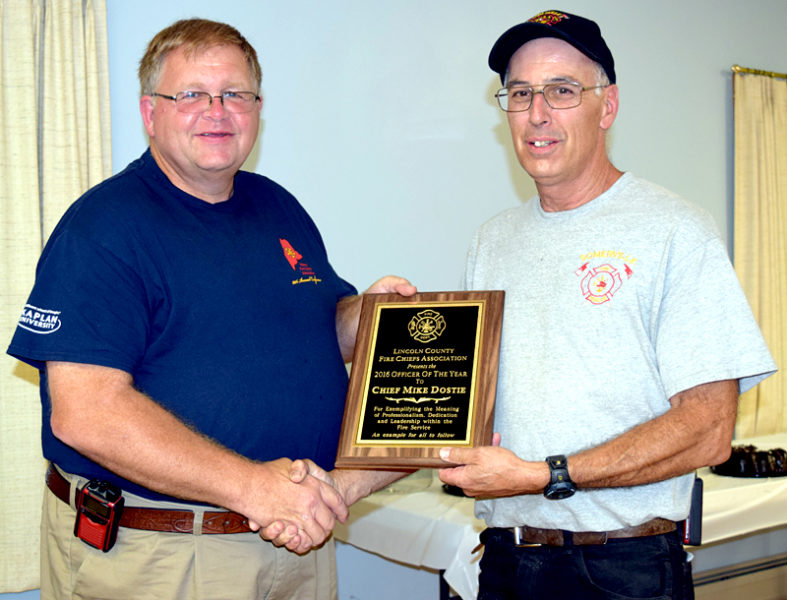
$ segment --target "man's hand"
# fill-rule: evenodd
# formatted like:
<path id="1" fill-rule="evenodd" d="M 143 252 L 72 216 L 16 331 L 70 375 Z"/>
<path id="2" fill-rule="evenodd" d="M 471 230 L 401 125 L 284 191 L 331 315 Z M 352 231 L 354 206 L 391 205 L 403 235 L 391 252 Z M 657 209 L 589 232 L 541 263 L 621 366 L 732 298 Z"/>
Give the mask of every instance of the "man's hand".
<path id="1" fill-rule="evenodd" d="M 397 293 L 403 296 L 411 296 L 417 292 L 416 287 L 408 280 L 401 277 L 389 275 L 382 278 L 373 283 L 364 293 Z"/>
<path id="2" fill-rule="evenodd" d="M 336 323 L 337 335 L 342 355 L 345 361 L 349 362 L 352 358 L 355 343 L 361 308 L 361 295 L 343 297 L 337 304 Z M 371 285 L 364 293 L 397 293 L 403 296 L 413 296 L 418 290 L 406 279 L 395 276 L 385 276 Z"/>
<path id="3" fill-rule="evenodd" d="M 314 546 L 319 545 L 323 540 L 315 542 L 314 538 L 297 523 L 290 520 L 279 519 L 270 523 L 260 531 L 260 536 L 264 539 L 271 541 L 275 546 L 284 546 L 289 550 L 300 554 Z M 317 482 L 329 498 L 333 493 L 342 499 L 342 504 L 346 506 L 343 495 L 333 477 L 309 459 L 292 461 L 287 476 L 290 482 L 296 486 L 301 485 L 309 486 Z M 345 518 L 339 519 L 344 523 Z"/>
<path id="4" fill-rule="evenodd" d="M 546 464 L 523 461 L 508 449 L 500 447 L 500 433 L 494 433 L 492 445 L 475 448 L 444 448 L 440 450 L 440 458 L 447 463 L 459 465 L 452 468 L 439 469 L 438 474 L 442 482 L 461 488 L 467 496 L 482 498 L 492 498 L 505 497 L 528 493 L 541 492 L 548 482 L 549 474 Z"/>
<path id="5" fill-rule="evenodd" d="M 409 474 L 412 471 L 394 471 L 337 469 L 327 472 L 309 459 L 295 460 L 291 465 L 289 476 L 292 482 L 301 485 L 315 479 L 326 485 L 330 486 L 343 498 L 346 505 L 350 506 L 360 499 Z M 277 546 L 283 546 L 292 551 L 298 551 L 305 543 L 302 532 L 292 524 L 278 520 L 265 527 L 260 534 L 262 538 L 270 541 Z"/>
<path id="6" fill-rule="evenodd" d="M 329 484 L 314 477 L 304 477 L 297 484 L 291 480 L 290 474 L 293 463 L 286 458 L 260 464 L 264 482 L 260 488 L 259 497 L 264 500 L 259 507 L 255 507 L 252 500 L 251 508 L 244 513 L 248 515 L 250 527 L 254 530 L 263 529 L 260 533 L 262 538 L 272 540 L 286 531 L 290 533 L 287 548 L 300 554 L 323 543 L 330 535 L 337 519 L 344 523 L 349 513 L 348 509 L 340 493 Z"/>

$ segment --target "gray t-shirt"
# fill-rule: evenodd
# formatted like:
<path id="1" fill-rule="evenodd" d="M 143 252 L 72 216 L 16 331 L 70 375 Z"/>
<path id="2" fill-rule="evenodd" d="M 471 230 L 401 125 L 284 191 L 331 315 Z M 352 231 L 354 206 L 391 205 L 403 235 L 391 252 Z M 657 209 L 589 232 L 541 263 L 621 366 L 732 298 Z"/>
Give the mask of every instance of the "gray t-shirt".
<path id="1" fill-rule="evenodd" d="M 669 410 L 669 398 L 688 388 L 717 380 L 739 379 L 742 393 L 776 370 L 710 215 L 667 191 L 627 173 L 601 196 L 571 211 L 544 213 L 537 197 L 497 216 L 479 228 L 469 251 L 464 284 L 467 289 L 504 289 L 506 294 L 494 431 L 502 433 L 502 445 L 526 460 L 543 460 L 547 455 L 575 453 L 598 445 Z M 476 502 L 476 514 L 491 526 L 525 525 L 580 531 L 603 531 L 639 524 L 657 516 L 680 521 L 688 512 L 693 474 L 637 487 L 582 490 L 566 500 L 551 501 L 538 494 Z"/>

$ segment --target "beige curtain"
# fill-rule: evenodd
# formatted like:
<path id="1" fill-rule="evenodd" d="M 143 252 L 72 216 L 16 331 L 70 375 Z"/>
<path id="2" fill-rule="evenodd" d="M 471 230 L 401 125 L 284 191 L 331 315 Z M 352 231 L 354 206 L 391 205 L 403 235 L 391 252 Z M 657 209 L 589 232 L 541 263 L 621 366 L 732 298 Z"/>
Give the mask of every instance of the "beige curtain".
<path id="1" fill-rule="evenodd" d="M 734 243 L 734 260 L 737 273 L 770 349 L 781 370 L 741 397 L 736 436 L 745 437 L 787 431 L 787 375 L 787 313 L 783 305 L 787 299 L 787 76 L 778 77 L 753 73 L 735 73 L 733 77 L 734 95 L 735 170 Z"/>
<path id="2" fill-rule="evenodd" d="M 105 0 L 0 0 L 0 103 L 0 331 L 0 455 L 0 593 L 39 587 L 39 526 L 44 467 L 40 446 L 40 409 L 37 372 L 4 354 L 33 282 L 34 269 L 44 241 L 67 206 L 84 191 L 111 173 L 109 92 Z"/>

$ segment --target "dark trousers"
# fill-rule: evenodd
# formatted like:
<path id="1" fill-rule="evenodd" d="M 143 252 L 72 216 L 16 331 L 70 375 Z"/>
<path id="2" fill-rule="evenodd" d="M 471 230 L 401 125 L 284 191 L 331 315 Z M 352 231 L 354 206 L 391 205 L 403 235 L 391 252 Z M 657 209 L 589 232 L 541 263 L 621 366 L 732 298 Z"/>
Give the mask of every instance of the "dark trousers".
<path id="1" fill-rule="evenodd" d="M 693 600 L 694 596 L 690 565 L 677 532 L 646 537 L 610 540 L 603 545 L 516 547 L 510 531 L 492 528 L 480 534 L 485 549 L 480 565 L 478 600 L 602 600 L 651 599 Z"/>

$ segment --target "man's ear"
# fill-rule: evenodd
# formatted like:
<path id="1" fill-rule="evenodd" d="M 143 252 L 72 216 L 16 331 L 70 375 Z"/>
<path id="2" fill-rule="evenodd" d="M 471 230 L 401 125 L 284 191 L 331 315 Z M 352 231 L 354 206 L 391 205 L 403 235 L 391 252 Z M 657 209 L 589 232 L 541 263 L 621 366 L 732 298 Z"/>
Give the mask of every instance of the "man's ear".
<path id="1" fill-rule="evenodd" d="M 619 105 L 619 89 L 617 85 L 612 84 L 603 90 L 604 92 L 604 109 L 600 123 L 600 127 L 605 130 L 609 129 L 615 121 Z"/>
<path id="2" fill-rule="evenodd" d="M 154 111 L 155 102 L 154 98 L 148 95 L 145 95 L 141 97 L 139 105 L 140 111 L 144 126 L 149 137 L 154 137 L 153 113 Z"/>

